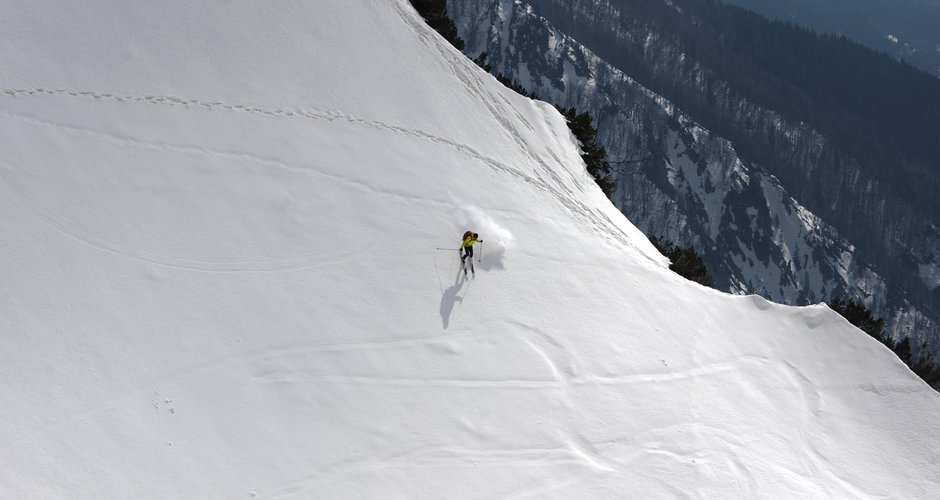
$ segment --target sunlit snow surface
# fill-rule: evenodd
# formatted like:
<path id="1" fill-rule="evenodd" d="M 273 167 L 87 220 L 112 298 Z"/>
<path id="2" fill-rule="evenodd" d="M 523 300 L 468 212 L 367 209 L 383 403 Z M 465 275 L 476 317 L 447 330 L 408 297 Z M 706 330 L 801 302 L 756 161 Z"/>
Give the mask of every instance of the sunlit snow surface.
<path id="1" fill-rule="evenodd" d="M 1 2 L 0 35 L 0 490 L 5 498 L 574 498 L 933 497 L 940 488 L 940 398 L 885 349 L 823 306 L 790 309 L 753 297 L 732 297 L 683 281 L 595 187 L 584 170 L 563 119 L 550 106 L 508 92 L 428 29 L 405 0 L 286 2 Z M 454 248 L 468 227 L 481 233 L 475 281 L 462 278 Z"/>

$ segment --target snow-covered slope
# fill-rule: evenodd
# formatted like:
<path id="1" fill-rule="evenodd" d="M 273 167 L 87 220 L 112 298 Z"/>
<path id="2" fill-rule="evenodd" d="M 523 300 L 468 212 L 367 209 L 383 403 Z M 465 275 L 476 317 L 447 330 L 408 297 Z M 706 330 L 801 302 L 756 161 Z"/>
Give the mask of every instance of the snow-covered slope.
<path id="1" fill-rule="evenodd" d="M 505 90 L 426 27 L 405 0 L 304 2 L 5 2 L 0 22 L 0 485 L 4 498 L 246 498 L 677 497 L 930 497 L 940 486 L 940 398 L 885 349 L 823 306 L 790 309 L 753 297 L 732 297 L 688 283 L 667 270 L 663 259 L 588 179 L 563 120 L 551 107 Z M 468 226 L 484 238 L 475 281 L 462 278 L 453 249 Z"/>
<path id="2" fill-rule="evenodd" d="M 751 293 L 790 305 L 807 305 L 840 297 L 860 303 L 885 320 L 885 336 L 896 342 L 909 339 L 915 360 L 927 355 L 940 360 L 940 302 L 924 294 L 938 282 L 929 271 L 933 262 L 940 263 L 940 231 L 929 213 L 916 208 L 881 181 L 862 171 L 852 151 L 839 150 L 831 138 L 803 123 L 793 123 L 776 111 L 736 93 L 727 81 L 707 83 L 716 74 L 687 53 L 671 28 L 657 28 L 658 20 L 637 8 L 643 1 L 594 2 L 489 0 L 449 0 L 448 6 L 471 58 L 485 51 L 494 73 L 502 73 L 552 103 L 585 111 L 597 118 L 598 142 L 605 147 L 616 171 L 618 189 L 611 199 L 644 233 L 695 248 L 705 262 L 715 288 L 736 293 Z M 690 113 L 625 74 L 644 75 L 644 71 L 628 62 L 631 57 L 650 58 L 649 69 L 660 73 L 670 85 L 652 85 L 675 95 L 676 82 L 690 95 L 712 93 L 708 104 Z M 722 129 L 735 143 L 696 121 L 714 122 L 714 112 L 725 113 L 733 123 Z M 754 162 L 753 145 L 774 145 L 773 161 Z M 591 46 L 615 60 L 603 59 L 571 36 L 573 32 L 589 38 Z M 769 133 L 749 143 L 745 137 L 757 129 Z M 620 41 L 619 49 L 612 49 L 607 36 Z M 859 201 L 850 208 L 839 208 L 851 199 Z"/>

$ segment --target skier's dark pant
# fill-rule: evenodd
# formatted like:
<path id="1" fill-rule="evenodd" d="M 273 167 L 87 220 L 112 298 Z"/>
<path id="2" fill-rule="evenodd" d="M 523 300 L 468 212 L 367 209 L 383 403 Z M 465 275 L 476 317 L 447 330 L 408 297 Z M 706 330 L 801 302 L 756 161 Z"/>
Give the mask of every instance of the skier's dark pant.
<path id="1" fill-rule="evenodd" d="M 464 250 L 465 253 L 461 256 L 461 260 L 464 261 L 464 260 L 469 257 L 472 261 L 473 253 L 473 248 L 474 247 L 470 246 L 469 247 L 465 247 Z"/>

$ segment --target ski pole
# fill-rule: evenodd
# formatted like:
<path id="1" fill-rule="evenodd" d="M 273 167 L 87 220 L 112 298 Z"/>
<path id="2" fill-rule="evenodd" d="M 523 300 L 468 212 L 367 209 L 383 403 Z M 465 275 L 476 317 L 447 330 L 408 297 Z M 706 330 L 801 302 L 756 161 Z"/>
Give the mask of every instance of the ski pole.
<path id="1" fill-rule="evenodd" d="M 446 248 L 438 247 L 435 249 L 439 250 L 456 251 L 460 252 L 459 251 L 459 249 Z"/>
<path id="2" fill-rule="evenodd" d="M 482 263 L 483 247 L 483 241 L 481 241 L 480 244 L 480 255 L 478 259 L 478 262 Z"/>

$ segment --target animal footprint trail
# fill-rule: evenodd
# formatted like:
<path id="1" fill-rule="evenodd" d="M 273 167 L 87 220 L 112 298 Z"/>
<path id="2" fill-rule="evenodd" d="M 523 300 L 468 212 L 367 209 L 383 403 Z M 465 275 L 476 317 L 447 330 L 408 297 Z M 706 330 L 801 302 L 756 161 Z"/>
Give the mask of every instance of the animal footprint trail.
<path id="1" fill-rule="evenodd" d="M 230 103 L 216 100 L 186 99 L 176 96 L 142 95 L 118 95 L 104 91 L 53 89 L 38 87 L 32 89 L 18 88 L 0 88 L 0 95 L 16 98 L 40 94 L 50 96 L 64 95 L 80 98 L 91 98 L 97 101 L 107 100 L 123 103 L 130 101 L 165 106 L 177 106 L 187 109 L 192 106 L 265 116 L 299 117 L 314 120 L 340 120 L 377 129 L 406 134 L 452 148 L 497 172 L 513 176 L 551 195 L 588 226 L 626 246 L 632 246 L 629 237 L 610 220 L 586 206 L 540 156 L 530 151 L 525 142 L 501 117 L 498 121 L 501 128 L 509 129 L 512 140 L 522 148 L 534 162 L 538 171 L 547 174 L 552 183 L 527 174 L 488 156 L 465 144 L 418 129 L 410 129 L 377 120 L 363 118 L 337 111 L 311 110 L 269 109 L 237 103 Z M 496 117 L 502 116 L 497 110 L 491 109 Z"/>

